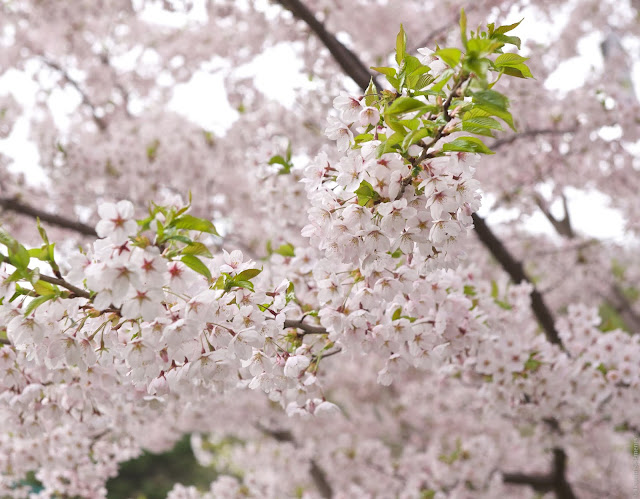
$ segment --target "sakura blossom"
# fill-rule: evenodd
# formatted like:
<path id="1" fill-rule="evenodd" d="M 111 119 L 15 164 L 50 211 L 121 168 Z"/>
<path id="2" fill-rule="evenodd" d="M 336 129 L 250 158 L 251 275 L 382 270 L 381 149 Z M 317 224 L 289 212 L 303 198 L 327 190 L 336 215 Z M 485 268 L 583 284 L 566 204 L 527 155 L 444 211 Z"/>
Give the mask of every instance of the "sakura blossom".
<path id="1" fill-rule="evenodd" d="M 315 2 L 298 0 L 271 2 L 56 2 L 28 0 L 2 3 L 0 75 L 0 348 L 0 497 L 108 497 L 107 481 L 141 452 L 162 453 L 186 435 L 197 460 L 217 477 L 204 488 L 176 482 L 167 498 L 362 498 L 631 497 L 638 488 L 635 456 L 640 425 L 640 337 L 637 176 L 637 5 L 630 1 L 524 2 L 483 0 L 479 2 Z M 597 236 L 579 222 L 585 214 L 575 196 L 590 192 L 609 200 L 605 225 L 622 227 L 624 239 Z M 285 101 L 265 89 L 257 72 L 263 54 L 291 48 L 285 71 L 275 60 L 268 69 Z M 207 90 L 193 110 L 179 98 L 205 80 Z M 554 86 L 568 66 L 573 77 L 589 52 L 587 72 L 569 85 Z M 44 180 L 35 183 L 23 165 L 38 165 Z M 530 231 L 531 220 L 543 220 L 547 231 Z M 12 147 L 11 140 L 29 140 L 29 147 Z M 68 110 L 57 98 L 70 95 Z M 27 479 L 43 486 L 36 493 Z"/>

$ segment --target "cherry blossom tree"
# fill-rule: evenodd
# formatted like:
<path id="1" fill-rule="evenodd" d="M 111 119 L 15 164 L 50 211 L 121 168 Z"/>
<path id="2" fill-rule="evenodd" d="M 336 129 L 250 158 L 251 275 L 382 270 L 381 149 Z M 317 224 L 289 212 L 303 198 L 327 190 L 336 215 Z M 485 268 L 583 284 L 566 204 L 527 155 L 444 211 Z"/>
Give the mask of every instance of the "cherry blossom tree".
<path id="1" fill-rule="evenodd" d="M 638 101 L 633 89 L 639 42 L 636 2 L 577 0 L 561 5 L 546 1 L 406 2 L 320 0 L 315 1 L 3 1 L 0 68 L 5 78 L 31 78 L 38 90 L 28 110 L 10 92 L 2 98 L 0 135 L 9 141 L 27 127 L 47 180 L 38 186 L 16 170 L 22 159 L 0 156 L 0 492 L 7 497 L 35 497 L 23 480 L 32 471 L 45 488 L 37 497 L 106 497 L 105 481 L 117 474 L 119 464 L 145 451 L 162 452 L 188 433 L 197 459 L 219 473 L 207 492 L 177 483 L 170 498 L 300 497 L 305 498 L 629 497 L 638 491 L 638 434 L 640 427 L 640 310 L 638 295 Z M 204 130 L 168 105 L 176 88 L 202 72 L 222 75 L 227 100 L 237 111 L 225 131 Z M 309 80 L 290 105 L 273 99 L 243 69 L 263 53 L 283 46 L 289 50 Z M 571 192 L 593 192 L 607 196 L 628 237 L 623 241 L 598 239 L 574 226 Z M 588 40 L 599 41 L 598 64 L 572 88 L 556 91 L 543 83 Z M 542 41 L 523 41 L 518 34 L 528 22 L 549 30 Z M 507 209 L 516 216 L 498 225 L 477 214 L 483 204 L 487 212 Z M 551 229 L 541 235 L 527 229 L 526 218 L 538 214 Z M 66 116 L 56 107 L 62 93 L 77 103 Z"/>

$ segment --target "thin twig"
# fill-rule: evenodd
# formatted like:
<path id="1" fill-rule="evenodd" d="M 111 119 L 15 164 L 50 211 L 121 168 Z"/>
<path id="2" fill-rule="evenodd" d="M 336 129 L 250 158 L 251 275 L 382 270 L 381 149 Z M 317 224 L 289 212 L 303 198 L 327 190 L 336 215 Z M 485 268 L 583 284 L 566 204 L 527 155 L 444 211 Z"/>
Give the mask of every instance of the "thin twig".
<path id="1" fill-rule="evenodd" d="M 107 124 L 105 120 L 98 116 L 96 106 L 91 101 L 88 96 L 76 80 L 75 81 L 62 66 L 56 62 L 51 60 L 45 56 L 40 56 L 39 58 L 44 64 L 60 73 L 65 81 L 69 84 L 80 94 L 83 104 L 90 108 L 92 113 L 92 117 L 98 128 L 102 131 L 106 130 Z"/>
<path id="2" fill-rule="evenodd" d="M 533 129 L 520 132 L 507 137 L 495 140 L 495 141 L 487 146 L 494 151 L 499 148 L 512 143 L 523 138 L 545 135 L 560 135 L 574 133 L 578 130 L 576 127 L 569 129 Z"/>

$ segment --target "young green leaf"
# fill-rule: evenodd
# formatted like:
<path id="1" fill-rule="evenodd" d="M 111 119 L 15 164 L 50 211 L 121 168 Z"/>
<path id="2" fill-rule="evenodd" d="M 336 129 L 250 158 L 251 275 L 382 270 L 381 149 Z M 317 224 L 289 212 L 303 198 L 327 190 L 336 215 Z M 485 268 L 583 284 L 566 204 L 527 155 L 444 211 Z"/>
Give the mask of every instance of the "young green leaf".
<path id="1" fill-rule="evenodd" d="M 462 9 L 461 7 L 459 26 L 460 24 L 461 38 L 462 44 L 465 49 L 467 48 L 467 42 L 468 40 L 466 30 L 467 32 L 467 21 L 466 14 L 463 7 Z"/>
<path id="2" fill-rule="evenodd" d="M 260 274 L 263 271 L 260 269 L 246 269 L 237 275 L 234 279 L 235 280 L 242 280 L 247 281 Z"/>
<path id="3" fill-rule="evenodd" d="M 183 248 L 181 252 L 184 255 L 188 255 L 203 256 L 207 258 L 212 258 L 212 255 L 207 246 L 202 243 L 198 242 L 191 242 L 190 244 Z"/>
<path id="4" fill-rule="evenodd" d="M 398 65 L 401 65 L 406 53 L 406 43 L 407 41 L 406 34 L 402 25 L 401 24 L 400 30 L 397 36 L 396 41 L 396 54 L 395 58 Z"/>
<path id="5" fill-rule="evenodd" d="M 209 220 L 198 218 L 187 214 L 173 220 L 170 225 L 179 229 L 191 230 L 209 233 L 218 236 L 219 235 L 214 225 Z"/>
<path id="6" fill-rule="evenodd" d="M 475 137 L 461 137 L 444 144 L 442 148 L 443 151 L 450 151 L 469 152 L 487 154 L 494 154 L 481 140 Z"/>
<path id="7" fill-rule="evenodd" d="M 204 276 L 209 280 L 211 280 L 212 276 L 209 270 L 203 262 L 197 257 L 193 255 L 182 255 L 181 261 L 190 268 L 196 272 Z"/>
<path id="8" fill-rule="evenodd" d="M 289 243 L 287 243 L 282 245 L 277 249 L 273 252 L 279 254 L 286 257 L 294 257 L 295 255 L 295 249 L 293 245 Z"/>
<path id="9" fill-rule="evenodd" d="M 35 298 L 29 302 L 25 309 L 24 314 L 26 316 L 30 315 L 35 309 L 47 301 L 57 298 L 57 294 L 49 294 L 45 295 L 42 295 Z"/>
<path id="10" fill-rule="evenodd" d="M 440 58 L 448 65 L 452 68 L 456 67 L 460 61 L 462 53 L 459 49 L 455 48 L 446 48 L 435 51 L 434 55 Z"/>
<path id="11" fill-rule="evenodd" d="M 376 102 L 377 98 L 377 89 L 374 83 L 372 77 L 369 84 L 365 92 L 364 99 L 366 106 L 372 106 Z"/>
<path id="12" fill-rule="evenodd" d="M 404 96 L 396 99 L 390 105 L 385 112 L 386 115 L 391 115 L 402 114 L 417 111 L 424 110 L 427 108 L 427 104 L 420 100 L 413 98 Z"/>

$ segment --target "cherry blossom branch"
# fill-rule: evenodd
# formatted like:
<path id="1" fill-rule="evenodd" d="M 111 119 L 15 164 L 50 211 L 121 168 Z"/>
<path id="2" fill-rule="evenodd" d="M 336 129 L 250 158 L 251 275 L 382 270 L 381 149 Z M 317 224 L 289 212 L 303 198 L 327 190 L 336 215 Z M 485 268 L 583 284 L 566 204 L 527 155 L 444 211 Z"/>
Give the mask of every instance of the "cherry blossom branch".
<path id="1" fill-rule="evenodd" d="M 278 0 L 283 6 L 287 8 L 297 17 L 305 22 L 322 40 L 348 76 L 349 76 L 364 90 L 369 86 L 369 77 L 363 77 L 362 70 L 365 66 L 359 59 L 330 33 L 323 26 L 308 9 L 299 0 Z M 492 254 L 510 276 L 515 283 L 523 281 L 533 284 L 524 271 L 522 264 L 514 259 L 504 245 L 478 215 L 473 215 L 476 233 L 483 244 Z M 561 345 L 560 339 L 554 325 L 554 319 L 550 310 L 546 305 L 541 295 L 534 287 L 531 297 L 534 314 L 542 326 L 550 342 Z M 443 109 L 446 121 L 450 121 L 449 107 L 457 91 L 464 82 L 465 78 L 460 76 L 452 89 L 450 94 L 444 104 Z M 445 127 L 441 127 L 432 141 L 428 144 L 423 144 L 423 151 L 418 159 L 427 157 L 427 150 L 441 138 Z M 524 136 L 549 132 L 539 130 L 535 131 L 531 130 L 503 140 L 505 144 Z M 348 51 L 348 57 L 343 54 Z M 552 133 L 558 133 L 556 129 Z"/>
<path id="2" fill-rule="evenodd" d="M 547 202 L 538 194 L 534 196 L 536 204 L 548 220 L 553 226 L 557 233 L 570 239 L 575 237 L 575 233 L 571 224 L 566 196 L 562 193 L 562 200 L 564 212 L 564 216 L 562 219 L 558 219 L 551 213 Z"/>
<path id="3" fill-rule="evenodd" d="M 578 499 L 566 478 L 566 464 L 567 460 L 565 451 L 560 448 L 553 448 L 553 469 L 547 474 L 503 473 L 503 482 L 515 485 L 528 485 L 538 492 L 546 493 L 549 492 L 554 492 L 557 499 Z"/>
<path id="4" fill-rule="evenodd" d="M 611 293 L 607 299 L 619 315 L 631 333 L 640 333 L 640 316 L 634 309 L 622 290 L 616 283 L 611 284 Z M 551 214 L 547 204 L 540 196 L 536 195 L 536 203 L 542 212 L 552 225 L 558 234 L 569 239 L 574 239 L 576 235 L 572 227 L 568 207 L 566 196 L 562 193 L 562 199 L 565 216 L 560 221 Z"/>
<path id="5" fill-rule="evenodd" d="M 487 146 L 492 150 L 496 150 L 496 149 L 512 143 L 519 139 L 543 135 L 561 135 L 570 133 L 574 133 L 577 131 L 577 127 L 567 129 L 533 129 L 520 132 L 507 137 L 495 140 L 495 141 Z"/>
<path id="6" fill-rule="evenodd" d="M 377 87 L 381 88 L 377 79 L 354 53 L 337 39 L 332 33 L 328 32 L 324 26 L 309 9 L 308 7 L 298 0 L 277 0 L 277 2 L 292 13 L 298 19 L 304 21 L 307 25 L 320 39 L 346 74 L 358 84 L 362 89 L 366 89 L 372 79 Z"/>
<path id="7" fill-rule="evenodd" d="M 101 131 L 106 130 L 107 124 L 105 120 L 97 115 L 97 111 L 95 106 L 76 80 L 74 80 L 62 66 L 56 62 L 49 59 L 45 56 L 40 56 L 40 60 L 49 67 L 59 72 L 65 81 L 69 84 L 80 94 L 83 104 L 90 108 L 93 120 Z"/>
<path id="8" fill-rule="evenodd" d="M 322 497 L 329 499 L 333 496 L 333 490 L 327 478 L 326 473 L 317 463 L 314 459 L 310 459 L 310 474 L 318 491 Z M 259 430 L 265 434 L 270 436 L 279 442 L 289 442 L 298 445 L 292 433 L 288 430 L 272 430 L 259 423 L 255 424 Z"/>
<path id="9" fill-rule="evenodd" d="M 77 287 L 73 285 L 65 280 L 61 278 L 53 277 L 45 275 L 40 275 L 39 279 L 45 282 L 52 284 L 57 285 L 66 289 L 70 291 L 75 295 L 82 298 L 91 299 L 91 294 L 87 291 Z"/>
<path id="10" fill-rule="evenodd" d="M 0 207 L 6 210 L 15 212 L 27 216 L 38 218 L 43 222 L 67 229 L 73 230 L 87 236 L 97 237 L 97 233 L 93 227 L 79 222 L 35 208 L 19 201 L 15 198 L 0 197 Z"/>
<path id="11" fill-rule="evenodd" d="M 472 215 L 475 232 L 482 243 L 490 252 L 508 274 L 513 282 L 518 283 L 524 281 L 533 285 L 532 281 L 525 273 L 522 263 L 516 260 L 501 241 L 488 226 L 483 218 L 475 213 Z M 531 293 L 531 307 L 538 321 L 543 328 L 547 338 L 551 343 L 562 346 L 561 340 L 555 327 L 555 321 L 552 312 L 548 307 L 539 291 L 535 287 Z"/>

